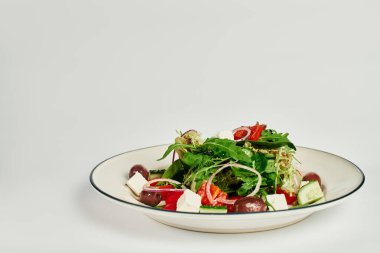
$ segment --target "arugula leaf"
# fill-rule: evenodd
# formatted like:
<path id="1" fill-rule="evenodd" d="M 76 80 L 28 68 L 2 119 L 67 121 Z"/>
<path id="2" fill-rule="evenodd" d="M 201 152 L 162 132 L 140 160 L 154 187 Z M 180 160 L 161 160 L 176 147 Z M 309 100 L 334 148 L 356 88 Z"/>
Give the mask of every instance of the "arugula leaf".
<path id="1" fill-rule="evenodd" d="M 288 139 L 288 133 L 277 133 L 275 130 L 271 129 L 267 129 L 262 132 L 262 133 L 260 137 L 257 141 L 247 141 L 248 142 L 254 147 L 260 149 L 274 149 L 279 148 L 283 146 L 287 146 L 292 149 L 296 150 L 296 148 L 294 144 Z M 236 143 L 240 146 L 243 145 L 246 141 L 240 141 Z"/>
<path id="2" fill-rule="evenodd" d="M 239 196 L 243 196 L 247 195 L 256 184 L 257 184 L 258 178 L 256 174 L 250 171 L 235 167 L 231 167 L 231 169 L 236 178 L 243 182 L 242 183 L 238 190 L 236 191 Z"/>
<path id="3" fill-rule="evenodd" d="M 241 186 L 241 180 L 238 179 L 234 174 L 232 170 L 228 169 L 227 169 L 216 175 L 214 180 L 216 185 L 223 191 L 227 193 L 228 194 L 232 193 L 236 193 L 237 189 Z"/>
<path id="4" fill-rule="evenodd" d="M 225 158 L 232 158 L 233 160 L 242 162 L 250 165 L 252 162 L 251 158 L 243 151 L 241 147 L 237 146 L 236 147 L 236 142 L 232 140 L 215 138 L 209 138 L 202 144 L 204 145 L 200 146 L 201 151 L 205 152 L 209 154 L 212 154 L 218 157 Z"/>
<path id="5" fill-rule="evenodd" d="M 265 169 L 267 166 L 267 157 L 266 159 L 265 154 L 259 153 L 254 153 L 253 158 L 254 162 L 254 166 L 256 170 L 260 173 L 262 173 Z"/>
<path id="6" fill-rule="evenodd" d="M 237 189 L 236 193 L 240 196 L 245 196 L 251 192 L 258 182 L 258 178 L 256 174 L 250 171 L 245 170 L 240 168 L 232 167 L 232 170 L 237 179 L 238 179 L 242 182 L 241 186 Z M 271 181 L 274 175 L 275 178 L 276 173 L 271 174 L 265 173 L 268 167 L 268 172 L 271 172 L 272 168 L 274 165 L 274 161 L 266 158 L 265 154 L 259 153 L 254 153 L 252 157 L 254 161 L 254 166 L 257 171 L 262 175 L 262 182 L 260 188 L 268 186 L 268 180 Z"/>
<path id="7" fill-rule="evenodd" d="M 243 147 L 242 146 L 242 151 L 247 155 L 250 157 L 251 157 L 255 154 L 254 153 L 251 149 Z"/>
<path id="8" fill-rule="evenodd" d="M 189 148 L 193 148 L 194 146 L 189 144 L 175 143 L 173 144 L 171 144 L 167 149 L 161 158 L 156 161 L 158 161 L 162 160 L 168 156 L 172 151 L 178 148 L 182 148 L 184 149 Z"/>
<path id="9" fill-rule="evenodd" d="M 213 166 L 203 167 L 198 167 L 198 169 L 193 172 L 188 176 L 187 175 L 185 176 L 186 180 L 185 181 L 189 184 L 190 182 L 190 186 L 193 182 L 194 181 L 195 182 L 195 186 L 194 189 L 197 190 L 198 190 L 203 181 L 208 180 L 209 178 L 218 168 L 217 166 L 211 165 Z"/>
<path id="10" fill-rule="evenodd" d="M 279 148 L 285 146 L 287 146 L 295 150 L 296 150 L 296 148 L 294 144 L 289 141 L 281 141 L 283 142 L 278 141 L 274 142 L 268 141 L 262 141 L 258 140 L 260 141 L 249 141 L 252 145 L 254 147 L 260 149 L 274 149 Z"/>
<path id="11" fill-rule="evenodd" d="M 248 180 L 253 177 L 257 176 L 256 174 L 250 171 L 236 167 L 231 167 L 231 169 L 233 172 L 235 176 L 244 181 L 245 178 L 249 178 L 246 180 Z"/>
<path id="12" fill-rule="evenodd" d="M 258 179 L 257 177 L 254 178 L 246 178 L 245 177 L 244 182 L 241 187 L 237 190 L 237 194 L 240 196 L 245 196 L 251 192 L 253 188 L 257 183 Z"/>
<path id="13" fill-rule="evenodd" d="M 267 159 L 267 166 L 266 166 L 264 171 L 265 173 L 269 173 L 276 172 L 275 161 L 273 159 L 269 159 L 268 161 Z"/>
<path id="14" fill-rule="evenodd" d="M 274 130 L 272 129 L 267 129 L 263 131 L 258 141 L 262 143 L 262 146 L 265 142 L 268 146 L 270 142 L 271 143 L 273 144 L 277 143 L 277 145 L 285 146 L 286 145 L 295 150 L 296 150 L 296 148 L 294 144 L 288 139 L 288 133 L 278 133 Z"/>
<path id="15" fill-rule="evenodd" d="M 184 175 L 187 171 L 187 169 L 184 164 L 180 159 L 178 159 L 171 164 L 168 169 L 167 168 L 162 176 L 162 178 L 167 178 L 179 181 L 180 182 L 182 182 Z"/>
<path id="16" fill-rule="evenodd" d="M 198 166 L 212 163 L 212 159 L 210 156 L 202 154 L 197 154 L 189 152 L 186 152 L 183 156 L 181 160 L 187 165 L 193 168 Z"/>
<path id="17" fill-rule="evenodd" d="M 240 196 L 246 196 L 249 192 L 251 188 L 252 190 L 253 184 L 246 182 L 237 190 L 237 194 Z"/>

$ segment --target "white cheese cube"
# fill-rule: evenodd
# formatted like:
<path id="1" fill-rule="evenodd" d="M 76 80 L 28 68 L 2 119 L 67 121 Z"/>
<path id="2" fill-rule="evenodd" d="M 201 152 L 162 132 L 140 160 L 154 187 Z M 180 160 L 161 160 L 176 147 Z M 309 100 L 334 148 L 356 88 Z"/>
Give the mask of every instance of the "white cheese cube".
<path id="1" fill-rule="evenodd" d="M 217 138 L 224 139 L 234 140 L 234 137 L 232 131 L 228 130 L 226 130 L 219 132 L 216 136 Z"/>
<path id="2" fill-rule="evenodd" d="M 127 182 L 128 187 L 137 195 L 140 195 L 143 189 L 143 187 L 148 181 L 138 172 L 136 172 Z"/>
<path id="3" fill-rule="evenodd" d="M 284 194 L 270 194 L 272 195 L 267 195 L 266 198 L 269 203 L 270 204 L 274 207 L 272 208 L 273 207 L 269 206 L 269 210 L 271 211 L 275 210 L 284 210 L 288 209 L 288 207 L 285 196 Z"/>
<path id="4" fill-rule="evenodd" d="M 197 194 L 190 190 L 186 189 L 177 202 L 177 211 L 188 212 L 194 212 L 198 213 L 201 205 L 201 196 Z"/>
<path id="5" fill-rule="evenodd" d="M 300 186 L 300 188 L 309 183 L 309 181 L 301 181 Z"/>

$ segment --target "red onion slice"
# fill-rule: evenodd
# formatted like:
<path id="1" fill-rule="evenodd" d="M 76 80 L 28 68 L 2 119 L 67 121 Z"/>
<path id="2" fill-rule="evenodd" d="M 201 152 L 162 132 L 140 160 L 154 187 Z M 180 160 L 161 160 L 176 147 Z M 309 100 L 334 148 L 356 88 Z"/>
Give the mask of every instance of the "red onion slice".
<path id="1" fill-rule="evenodd" d="M 166 178 L 155 178 L 157 179 L 153 179 L 149 181 L 145 184 L 145 186 L 149 186 L 153 183 L 160 182 L 166 182 L 174 184 L 182 185 L 182 183 L 178 182 L 178 181 Z"/>
<path id="2" fill-rule="evenodd" d="M 157 178 L 147 182 L 143 187 L 143 190 L 154 192 L 183 192 L 186 188 L 179 182 L 175 180 L 164 178 Z M 173 184 L 181 185 L 182 189 L 178 189 L 162 188 L 153 187 L 149 186 L 153 183 L 157 183 L 155 182 L 167 182 Z"/>
<path id="3" fill-rule="evenodd" d="M 223 203 L 227 205 L 233 205 L 236 201 L 237 200 L 232 200 L 226 199 L 216 198 L 215 201 L 221 203 Z"/>
<path id="4" fill-rule="evenodd" d="M 143 188 L 144 191 L 155 192 L 183 192 L 186 190 L 184 189 L 180 189 L 162 188 L 146 187 Z"/>
<path id="5" fill-rule="evenodd" d="M 245 140 L 250 136 L 251 132 L 251 130 L 247 127 L 244 126 L 237 128 L 233 130 L 233 134 L 234 136 L 236 132 L 242 130 L 247 132 L 246 135 L 239 139 L 235 140 L 236 141 L 240 141 Z"/>
<path id="6" fill-rule="evenodd" d="M 262 179 L 261 175 L 258 171 L 253 168 L 243 165 L 235 163 L 228 163 L 223 166 L 213 173 L 208 180 L 206 184 L 206 195 L 209 201 L 212 205 L 214 205 L 218 202 L 224 203 L 227 204 L 234 204 L 235 200 L 223 200 L 216 198 L 218 199 L 213 200 L 212 197 L 210 189 L 212 181 L 216 175 L 224 169 L 228 167 L 236 167 L 240 168 L 245 169 L 254 173 L 258 176 L 258 181 L 255 188 L 253 192 L 247 195 L 248 196 L 254 196 L 259 190 L 261 185 Z"/>

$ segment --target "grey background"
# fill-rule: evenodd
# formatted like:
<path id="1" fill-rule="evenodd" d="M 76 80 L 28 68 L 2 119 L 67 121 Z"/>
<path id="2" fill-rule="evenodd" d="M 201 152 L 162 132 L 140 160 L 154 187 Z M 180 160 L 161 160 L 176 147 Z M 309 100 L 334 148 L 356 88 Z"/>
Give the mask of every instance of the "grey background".
<path id="1" fill-rule="evenodd" d="M 0 1 L 0 252 L 133 252 L 251 252 L 303 252 L 308 249 L 317 252 L 350 252 L 379 250 L 378 186 L 379 168 L 380 88 L 380 5 L 378 1 L 252 1 L 152 1 Z M 198 129 L 206 135 L 258 121 L 264 122 L 273 128 L 290 133 L 295 144 L 329 151 L 349 159 L 362 168 L 367 177 L 362 189 L 341 205 L 315 214 L 301 223 L 282 229 L 260 233 L 233 235 L 206 234 L 179 230 L 159 224 L 134 211 L 124 208 L 102 198 L 91 189 L 88 178 L 91 169 L 99 162 L 115 154 L 137 148 L 171 142 L 175 136 L 175 130 Z"/>

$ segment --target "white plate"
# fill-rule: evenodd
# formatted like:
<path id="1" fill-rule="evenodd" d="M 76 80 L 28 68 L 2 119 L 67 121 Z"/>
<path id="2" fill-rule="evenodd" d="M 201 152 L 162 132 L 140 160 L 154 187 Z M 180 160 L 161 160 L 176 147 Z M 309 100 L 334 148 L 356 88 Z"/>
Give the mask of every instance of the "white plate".
<path id="1" fill-rule="evenodd" d="M 355 165 L 351 162 L 345 159 L 330 153 L 313 149 L 302 147 L 297 147 L 296 158 L 302 162 L 302 169 L 305 171 L 314 171 L 320 175 L 326 188 L 326 202 L 321 204 L 281 211 L 256 213 L 206 214 L 176 212 L 157 209 L 146 206 L 140 203 L 133 198 L 129 189 L 125 186 L 128 176 L 129 169 L 135 164 L 142 164 L 151 169 L 167 168 L 170 164 L 170 158 L 157 162 L 157 158 L 161 157 L 168 145 L 162 145 L 135 150 L 120 154 L 110 158 L 102 162 L 94 168 L 90 176 L 90 180 L 92 185 L 101 195 L 126 207 L 142 212 L 151 218 L 157 221 L 167 225 L 183 229 L 206 232 L 225 233 L 235 233 L 261 231 L 278 228 L 293 224 L 304 219 L 313 213 L 320 210 L 337 205 L 355 192 L 363 185 L 365 178 L 363 172 Z"/>

